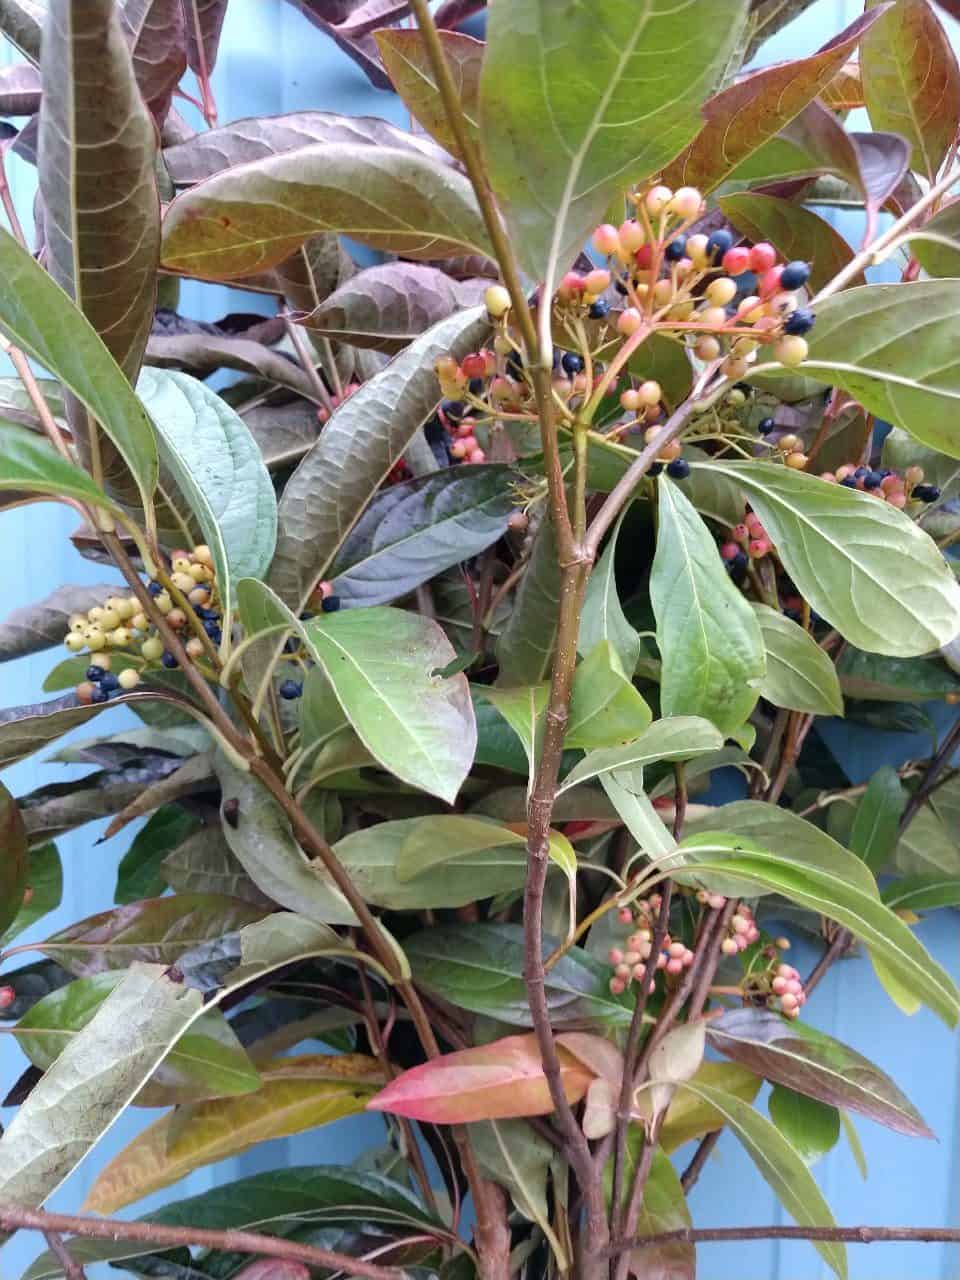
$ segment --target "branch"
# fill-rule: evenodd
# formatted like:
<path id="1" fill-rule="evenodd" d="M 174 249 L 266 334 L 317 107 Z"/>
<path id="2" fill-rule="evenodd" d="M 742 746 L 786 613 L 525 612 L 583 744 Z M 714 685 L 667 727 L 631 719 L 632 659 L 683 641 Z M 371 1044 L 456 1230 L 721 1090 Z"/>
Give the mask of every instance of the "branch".
<path id="1" fill-rule="evenodd" d="M 86 1280 L 84 1269 L 67 1249 L 62 1238 L 57 1232 L 50 1230 L 44 1230 L 43 1235 L 50 1250 L 55 1256 L 63 1269 L 65 1280 Z"/>
<path id="2" fill-rule="evenodd" d="M 609 1258 L 632 1249 L 677 1243 L 694 1244 L 702 1242 L 727 1243 L 769 1239 L 799 1240 L 867 1244 L 887 1242 L 928 1243 L 960 1243 L 960 1228 L 855 1226 L 843 1227 L 813 1227 L 769 1225 L 764 1226 L 737 1228 L 687 1228 L 619 1241 L 602 1252 L 602 1256 Z"/>
<path id="3" fill-rule="evenodd" d="M 42 1232 L 71 1233 L 77 1236 L 114 1241 L 124 1239 L 162 1246 L 193 1246 L 260 1255 L 305 1263 L 314 1267 L 343 1272 L 369 1280 L 403 1280 L 404 1273 L 396 1268 L 378 1266 L 338 1252 L 243 1230 L 220 1231 L 188 1227 L 176 1227 L 144 1222 L 133 1222 L 36 1211 L 9 1206 L 0 1206 L 0 1229 L 11 1232 L 23 1228 Z"/>

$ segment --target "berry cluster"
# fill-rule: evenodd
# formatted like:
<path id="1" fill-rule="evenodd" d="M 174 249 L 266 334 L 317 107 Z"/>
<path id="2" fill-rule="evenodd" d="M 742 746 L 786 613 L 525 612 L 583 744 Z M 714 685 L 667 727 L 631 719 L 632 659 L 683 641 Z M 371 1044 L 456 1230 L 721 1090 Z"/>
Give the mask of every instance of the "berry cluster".
<path id="1" fill-rule="evenodd" d="M 634 909 L 622 907 L 618 918 L 622 924 L 636 927 L 626 939 L 625 949 L 618 947 L 611 948 L 608 959 L 614 970 L 609 984 L 612 995 L 621 995 L 633 981 L 642 981 L 652 950 L 656 916 L 660 909 L 662 900 L 658 893 L 635 904 Z M 656 961 L 656 970 L 675 976 L 680 974 L 693 963 L 694 953 L 682 941 L 674 940 L 666 933 Z"/>
<path id="2" fill-rule="evenodd" d="M 902 475 L 892 469 L 876 469 L 851 462 L 838 467 L 836 472 L 824 472 L 820 478 L 828 482 L 863 491 L 879 498 L 900 509 L 904 509 L 909 501 L 928 503 L 939 500 L 941 491 L 937 486 L 924 483 L 924 471 L 918 466 L 909 466 Z"/>
<path id="3" fill-rule="evenodd" d="M 747 511 L 742 522 L 733 527 L 730 539 L 720 544 L 720 554 L 730 571 L 736 575 L 744 571 L 749 560 L 761 560 L 773 551 L 773 545 L 759 517 L 753 511 Z"/>
<path id="4" fill-rule="evenodd" d="M 720 948 L 722 955 L 729 956 L 737 954 L 759 940 L 760 934 L 751 908 L 742 902 L 729 922 L 726 935 L 721 942 Z M 715 902 L 711 901 L 709 905 L 713 906 Z M 719 895 L 714 896 L 719 900 Z"/>
<path id="5" fill-rule="evenodd" d="M 806 995 L 798 970 L 789 964 L 781 963 L 776 966 L 769 985 L 768 1007 L 777 1008 L 788 1018 L 798 1018 L 801 1006 L 806 1002 Z"/>

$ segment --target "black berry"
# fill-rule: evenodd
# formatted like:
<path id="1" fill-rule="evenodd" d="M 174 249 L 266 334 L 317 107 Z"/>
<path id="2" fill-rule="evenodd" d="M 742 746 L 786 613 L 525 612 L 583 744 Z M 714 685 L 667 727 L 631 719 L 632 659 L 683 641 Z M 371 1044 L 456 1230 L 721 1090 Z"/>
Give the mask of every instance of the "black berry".
<path id="1" fill-rule="evenodd" d="M 101 689 L 108 693 L 115 691 L 120 687 L 119 681 L 115 675 L 109 672 L 104 673 L 99 682 Z"/>
<path id="2" fill-rule="evenodd" d="M 708 261 L 715 263 L 733 246 L 733 234 L 724 228 L 716 231 L 709 237 L 706 248 L 706 254 Z"/>
<path id="3" fill-rule="evenodd" d="M 684 458 L 676 458 L 667 465 L 667 474 L 671 479 L 680 480 L 689 477 L 691 469 L 689 464 Z"/>
<path id="4" fill-rule="evenodd" d="M 171 669 L 178 667 L 178 660 L 170 651 L 164 651 L 161 660 L 164 667 Z"/>
<path id="5" fill-rule="evenodd" d="M 769 416 L 760 420 L 758 424 L 758 430 L 760 434 L 766 435 L 776 429 L 776 422 L 774 418 Z"/>
<path id="6" fill-rule="evenodd" d="M 87 670 L 85 674 L 86 679 L 94 683 L 100 683 L 106 673 L 104 668 L 96 665 L 91 665 Z"/>
<path id="7" fill-rule="evenodd" d="M 279 687 L 279 693 L 281 697 L 287 700 L 293 700 L 299 698 L 302 694 L 303 687 L 301 683 L 291 679 L 283 681 Z"/>
<path id="8" fill-rule="evenodd" d="M 575 353 L 569 352 L 565 352 L 562 357 L 561 362 L 564 372 L 571 377 L 582 371 L 583 367 L 583 360 L 581 356 Z"/>
<path id="9" fill-rule="evenodd" d="M 783 327 L 785 333 L 791 335 L 805 335 L 813 328 L 815 321 L 815 315 L 813 311 L 807 308 L 800 308 L 788 316 Z"/>
<path id="10" fill-rule="evenodd" d="M 330 613 L 339 611 L 341 604 L 340 598 L 335 595 L 326 596 L 322 601 L 321 608 L 324 613 Z"/>
<path id="11" fill-rule="evenodd" d="M 686 236 L 680 235 L 667 245 L 664 252 L 664 256 L 667 261 L 676 262 L 684 257 L 686 246 Z"/>
<path id="12" fill-rule="evenodd" d="M 445 400 L 441 403 L 441 409 L 444 415 L 449 421 L 457 423 L 461 421 L 465 412 L 465 407 L 463 403 L 459 401 Z"/>
<path id="13" fill-rule="evenodd" d="M 99 704 L 108 701 L 109 694 L 100 687 L 95 686 L 90 696 L 91 703 Z"/>
<path id="14" fill-rule="evenodd" d="M 663 464 L 657 462 L 653 462 L 650 467 L 648 473 L 650 476 L 655 477 L 659 475 L 663 470 Z"/>
<path id="15" fill-rule="evenodd" d="M 589 308 L 589 316 L 593 319 L 600 319 L 605 318 L 609 313 L 610 309 L 610 305 L 605 299 L 597 299 Z"/>
<path id="16" fill-rule="evenodd" d="M 848 476 L 839 482 L 842 487 L 856 488 L 857 487 L 855 478 L 852 476 Z"/>
<path id="17" fill-rule="evenodd" d="M 939 487 L 929 484 L 916 484 L 911 491 L 911 497 L 922 502 L 933 502 L 939 499 L 941 495 L 941 491 Z"/>
<path id="18" fill-rule="evenodd" d="M 881 473 L 874 471 L 870 471 L 863 478 L 863 485 L 865 490 L 874 490 L 879 488 L 883 482 L 883 477 Z"/>
<path id="19" fill-rule="evenodd" d="M 795 290 L 801 288 L 808 280 L 810 273 L 809 265 L 802 261 L 792 261 L 785 266 L 781 274 L 779 283 L 781 288 L 785 290 Z"/>
<path id="20" fill-rule="evenodd" d="M 152 581 L 148 583 L 147 589 L 149 594 L 154 597 L 159 596 L 163 590 L 162 584 Z"/>

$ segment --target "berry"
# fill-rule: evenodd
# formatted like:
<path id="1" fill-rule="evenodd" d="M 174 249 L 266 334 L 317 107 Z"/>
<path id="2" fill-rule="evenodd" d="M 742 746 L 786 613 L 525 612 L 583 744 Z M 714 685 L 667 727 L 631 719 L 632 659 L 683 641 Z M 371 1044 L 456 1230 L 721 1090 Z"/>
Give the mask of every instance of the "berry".
<path id="1" fill-rule="evenodd" d="M 725 229 L 719 229 L 711 234 L 708 239 L 706 249 L 706 258 L 712 263 L 717 263 L 732 246 L 734 237 L 731 232 Z"/>
<path id="2" fill-rule="evenodd" d="M 760 277 L 758 285 L 758 291 L 761 297 L 768 297 L 776 292 L 780 288 L 780 284 L 783 268 L 780 266 L 774 266 L 763 273 Z"/>
<path id="3" fill-rule="evenodd" d="M 804 338 L 797 336 L 784 336 L 774 347 L 774 358 L 783 365 L 789 367 L 795 367 L 801 364 L 808 354 L 808 346 Z"/>
<path id="4" fill-rule="evenodd" d="M 686 253 L 694 265 L 699 268 L 706 265 L 708 237 L 703 234 L 695 234 L 688 237 L 686 243 Z"/>
<path id="5" fill-rule="evenodd" d="M 106 643 L 106 637 L 102 631 L 97 627 L 91 627 L 87 632 L 85 637 L 87 645 L 91 651 L 102 649 Z"/>
<path id="6" fill-rule="evenodd" d="M 733 561 L 741 554 L 740 549 L 736 543 L 728 541 L 720 545 L 720 555 L 723 560 L 729 562 Z"/>
<path id="7" fill-rule="evenodd" d="M 641 224 L 635 220 L 630 219 L 622 223 L 618 231 L 618 238 L 623 250 L 629 254 L 633 254 L 645 244 L 645 233 Z"/>
<path id="8" fill-rule="evenodd" d="M 486 361 L 484 356 L 480 353 L 472 353 L 464 357 L 461 368 L 468 379 L 479 378 L 485 377 L 486 369 Z"/>
<path id="9" fill-rule="evenodd" d="M 913 487 L 911 497 L 916 500 L 927 503 L 936 501 L 940 498 L 941 494 L 940 488 L 931 484 L 918 484 Z"/>
<path id="10" fill-rule="evenodd" d="M 0 1010 L 5 1010 L 14 1004 L 17 998 L 16 992 L 13 986 L 9 985 L 0 986 Z"/>
<path id="11" fill-rule="evenodd" d="M 863 478 L 863 486 L 865 490 L 875 490 L 880 488 L 883 482 L 884 477 L 878 472 L 870 471 Z"/>
<path id="12" fill-rule="evenodd" d="M 777 254 L 773 246 L 766 242 L 757 242 L 750 251 L 750 266 L 753 271 L 760 273 L 767 271 L 776 264 Z"/>
<path id="13" fill-rule="evenodd" d="M 170 651 L 164 651 L 161 659 L 163 667 L 170 669 L 177 668 L 179 664 L 177 659 Z"/>
<path id="14" fill-rule="evenodd" d="M 160 595 L 163 590 L 162 584 L 154 581 L 148 582 L 147 591 L 152 597 L 156 597 Z"/>
<path id="15" fill-rule="evenodd" d="M 780 278 L 780 287 L 787 290 L 795 290 L 801 288 L 808 280 L 810 273 L 809 265 L 802 261 L 794 261 L 787 264 L 783 269 Z"/>
<path id="16" fill-rule="evenodd" d="M 286 700 L 294 700 L 301 697 L 303 689 L 302 683 L 296 681 L 291 679 L 287 679 L 282 682 L 279 687 L 279 695 Z"/>
<path id="17" fill-rule="evenodd" d="M 151 661 L 162 657 L 164 651 L 163 644 L 159 637 L 153 636 L 144 641 L 141 646 L 141 653 L 146 659 Z"/>
<path id="18" fill-rule="evenodd" d="M 620 396 L 620 404 L 627 412 L 635 412 L 643 408 L 643 403 L 637 390 L 628 387 Z"/>
<path id="19" fill-rule="evenodd" d="M 653 380 L 647 380 L 642 383 L 638 390 L 638 393 L 641 403 L 647 406 L 655 406 L 659 404 L 662 398 L 662 389 L 659 383 Z"/>
<path id="20" fill-rule="evenodd" d="M 710 335 L 703 335 L 697 340 L 694 350 L 698 358 L 705 362 L 709 362 L 718 358 L 721 353 L 721 348 L 717 339 Z"/>
<path id="21" fill-rule="evenodd" d="M 698 321 L 708 328 L 713 329 L 722 329 L 725 325 L 727 320 L 727 316 L 723 306 L 709 306 L 698 314 Z"/>
<path id="22" fill-rule="evenodd" d="M 583 360 L 581 356 L 575 353 L 569 352 L 565 352 L 561 359 L 561 364 L 564 371 L 571 377 L 583 369 Z"/>
<path id="23" fill-rule="evenodd" d="M 584 278 L 580 273 L 571 271 L 565 274 L 562 279 L 558 291 L 559 296 L 564 300 L 569 300 L 576 295 L 583 292 L 584 284 Z"/>
<path id="24" fill-rule="evenodd" d="M 664 253 L 665 259 L 670 262 L 677 262 L 685 256 L 686 242 L 686 236 L 680 235 L 667 244 Z"/>
<path id="25" fill-rule="evenodd" d="M 198 562 L 205 565 L 210 566 L 214 564 L 212 550 L 205 544 L 199 544 L 193 548 L 193 559 Z"/>
<path id="26" fill-rule="evenodd" d="M 686 221 L 697 217 L 702 206 L 703 198 L 699 190 L 692 187 L 681 187 L 675 191 L 668 204 L 668 211 L 672 213 Z"/>
<path id="27" fill-rule="evenodd" d="M 857 483 L 853 476 L 846 476 L 838 482 L 842 487 L 857 488 Z"/>
<path id="28" fill-rule="evenodd" d="M 722 277 L 711 282 L 706 289 L 706 296 L 709 303 L 714 307 L 724 307 L 732 301 L 736 294 L 736 283 L 728 277 Z"/>
<path id="29" fill-rule="evenodd" d="M 466 411 L 466 407 L 463 402 L 451 400 L 443 400 L 439 406 L 444 416 L 452 423 L 458 423 L 463 417 Z"/>
<path id="30" fill-rule="evenodd" d="M 505 315 L 510 308 L 511 302 L 509 293 L 502 285 L 492 285 L 486 289 L 485 302 L 488 314 L 494 319 L 498 319 Z"/>
<path id="31" fill-rule="evenodd" d="M 625 336 L 630 336 L 636 333 L 641 327 L 643 323 L 643 318 L 640 312 L 634 306 L 623 310 L 618 318 L 617 323 L 617 328 L 620 333 Z"/>
<path id="32" fill-rule="evenodd" d="M 78 701 L 82 705 L 90 705 L 92 702 L 92 695 L 97 686 L 89 682 L 82 682 L 75 688 L 75 695 Z"/>
<path id="33" fill-rule="evenodd" d="M 649 213 L 655 216 L 661 214 L 667 207 L 673 198 L 673 191 L 668 187 L 661 185 L 657 185 L 648 192 L 645 199 L 646 207 Z"/>
<path id="34" fill-rule="evenodd" d="M 104 703 L 108 700 L 109 696 L 108 692 L 97 686 L 93 686 L 89 699 L 90 703 L 95 704 L 99 704 Z"/>
<path id="35" fill-rule="evenodd" d="M 766 435 L 776 429 L 776 422 L 774 418 L 769 416 L 760 420 L 757 427 L 759 434 Z"/>
<path id="36" fill-rule="evenodd" d="M 588 314 L 591 319 L 601 319 L 606 317 L 610 311 L 610 305 L 605 299 L 599 299 L 591 304 Z"/>
<path id="37" fill-rule="evenodd" d="M 748 269 L 750 261 L 750 251 L 744 247 L 730 248 L 723 256 L 722 263 L 722 269 L 730 276 L 740 275 Z"/>
<path id="38" fill-rule="evenodd" d="M 597 252 L 605 256 L 615 255 L 620 248 L 620 238 L 617 230 L 612 224 L 600 224 L 593 233 L 592 242 Z"/>
<path id="39" fill-rule="evenodd" d="M 654 462 L 648 469 L 648 475 L 652 477 L 658 476 L 663 470 L 662 464 L 658 462 Z"/>
<path id="40" fill-rule="evenodd" d="M 106 673 L 104 668 L 97 665 L 91 665 L 86 672 L 86 679 L 94 683 L 99 683 Z"/>
<path id="41" fill-rule="evenodd" d="M 99 682 L 100 688 L 108 693 L 113 692 L 120 688 L 118 677 L 110 672 L 105 672 L 102 676 Z"/>
<path id="42" fill-rule="evenodd" d="M 691 471 L 690 465 L 684 458 L 677 458 L 669 463 L 667 467 L 667 475 L 674 480 L 680 480 L 688 478 Z"/>
<path id="43" fill-rule="evenodd" d="M 325 613 L 329 613 L 339 611 L 341 604 L 340 596 L 335 595 L 331 595 L 324 598 L 321 604 L 321 610 Z"/>
<path id="44" fill-rule="evenodd" d="M 592 295 L 597 295 L 601 294 L 610 286 L 611 280 L 611 275 L 609 271 L 605 269 L 594 269 L 587 274 L 584 281 L 586 292 Z"/>
<path id="45" fill-rule="evenodd" d="M 127 668 L 120 672 L 117 678 L 120 688 L 126 691 L 130 691 L 136 688 L 141 682 L 141 678 L 139 672 L 132 668 Z"/>
<path id="46" fill-rule="evenodd" d="M 803 336 L 813 328 L 815 321 L 815 313 L 808 308 L 801 308 L 792 312 L 788 317 L 783 326 L 785 334 Z"/>
<path id="47" fill-rule="evenodd" d="M 789 453 L 785 459 L 786 466 L 792 469 L 802 470 L 806 468 L 808 461 L 807 456 L 800 451 L 794 451 Z"/>
<path id="48" fill-rule="evenodd" d="M 646 270 L 650 268 L 653 260 L 653 247 L 648 244 L 644 244 L 638 249 L 634 255 L 634 260 L 638 268 L 642 270 Z"/>

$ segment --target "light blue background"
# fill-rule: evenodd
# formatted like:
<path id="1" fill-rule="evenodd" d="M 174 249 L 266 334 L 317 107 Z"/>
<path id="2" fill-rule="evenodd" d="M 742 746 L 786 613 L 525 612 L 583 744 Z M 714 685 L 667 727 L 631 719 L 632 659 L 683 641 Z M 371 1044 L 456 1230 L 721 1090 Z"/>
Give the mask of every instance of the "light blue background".
<path id="1" fill-rule="evenodd" d="M 864 1185 L 844 1141 L 816 1169 L 818 1179 L 840 1224 L 954 1225 L 958 1223 L 957 1110 L 960 1040 L 927 1012 L 908 1019 L 894 1010 L 863 960 L 836 965 L 804 1015 L 873 1059 L 902 1085 L 939 1137 L 929 1143 L 893 1134 L 867 1121 L 856 1121 L 872 1175 Z M 284 0 L 231 0 L 214 81 L 221 120 L 310 108 L 383 116 L 406 126 L 407 116 L 394 96 L 373 89 L 356 67 Z M 2 515 L 2 613 L 39 598 L 61 583 L 110 580 L 109 572 L 78 557 L 66 537 L 77 523 L 73 511 L 53 506 L 34 506 Z M 382 1138 L 381 1121 L 370 1116 L 338 1123 L 298 1139 L 269 1143 L 252 1154 L 208 1168 L 127 1212 L 132 1217 L 167 1200 L 257 1171 L 287 1164 L 347 1162 Z M 789 1222 L 735 1141 L 724 1138 L 690 1199 L 696 1225 Z M 64 905 L 31 932 L 34 939 L 104 908 L 109 902 L 116 863 L 129 844 L 129 833 L 96 847 L 99 829 L 88 827 L 59 841 L 65 869 Z M 818 1280 L 831 1274 L 808 1244 L 760 1241 L 753 1244 L 700 1246 L 700 1280 Z M 852 1280 L 956 1280 L 960 1273 L 959 1250 L 934 1246 L 878 1245 L 849 1249 Z M 855 782 L 868 776 L 879 765 L 926 753 L 924 740 L 910 735 L 881 735 L 837 722 L 826 729 L 828 742 Z M 764 61 L 809 54 L 861 11 L 857 0 L 823 0 L 765 49 Z M 89 1163 L 81 1167 L 49 1203 L 53 1210 L 76 1211 L 103 1162 L 121 1149 L 155 1112 L 132 1110 L 108 1134 Z M 0 706 L 36 700 L 51 662 L 49 654 L 0 665 Z M 920 926 L 918 933 L 939 961 L 960 977 L 955 914 L 950 912 Z M 236 307 L 237 298 L 226 289 L 185 285 L 180 306 L 185 315 L 211 320 Z M 8 771 L 3 780 L 18 794 L 66 775 L 35 757 Z M 0 1278 L 12 1280 L 39 1250 L 36 1236 L 20 1235 L 0 1253 Z M 33 171 L 12 161 L 11 172 L 24 225 L 32 227 Z M 6 1088 L 25 1064 L 10 1036 L 0 1036 L 1 1081 Z M 108 712 L 95 723 L 98 735 L 121 725 L 124 712 Z M 264 309 L 264 300 L 244 295 L 240 310 Z M 839 223 L 854 238 L 857 226 Z M 12 59 L 4 46 L 0 64 Z"/>

